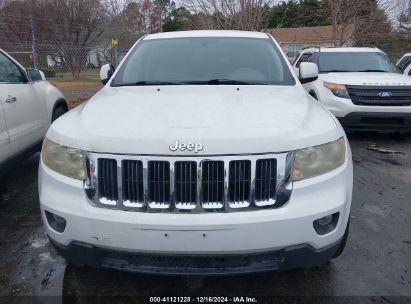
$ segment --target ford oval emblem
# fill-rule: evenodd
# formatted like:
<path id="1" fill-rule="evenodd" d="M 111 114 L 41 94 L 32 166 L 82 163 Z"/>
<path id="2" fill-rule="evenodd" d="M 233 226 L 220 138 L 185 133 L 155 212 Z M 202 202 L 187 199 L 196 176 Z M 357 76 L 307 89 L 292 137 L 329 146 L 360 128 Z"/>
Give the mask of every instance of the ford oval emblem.
<path id="1" fill-rule="evenodd" d="M 380 92 L 378 93 L 379 97 L 383 98 L 387 98 L 392 97 L 393 94 L 390 92 Z"/>

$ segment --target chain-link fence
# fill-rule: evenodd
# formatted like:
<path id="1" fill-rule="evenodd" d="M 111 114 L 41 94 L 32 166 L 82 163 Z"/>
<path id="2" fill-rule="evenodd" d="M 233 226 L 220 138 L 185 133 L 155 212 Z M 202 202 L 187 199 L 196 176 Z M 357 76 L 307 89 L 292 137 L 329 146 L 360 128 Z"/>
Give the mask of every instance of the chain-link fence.
<path id="1" fill-rule="evenodd" d="M 43 70 L 47 77 L 54 77 L 59 73 L 66 73 L 70 72 L 74 77 L 78 77 L 81 71 L 91 69 L 98 69 L 104 64 L 109 63 L 116 65 L 125 55 L 131 46 L 113 46 L 103 43 L 90 47 L 84 47 L 73 45 L 69 43 L 46 43 L 37 41 L 33 44 L 32 42 L 2 42 L 1 48 L 12 56 L 22 64 L 27 67 L 32 67 Z"/>
<path id="2" fill-rule="evenodd" d="M 115 66 L 120 62 L 132 45 L 119 42 L 114 45 L 112 43 L 112 37 L 101 36 L 91 42 L 83 38 L 82 42 L 77 38 L 74 30 L 72 35 L 64 35 L 64 31 L 67 30 L 64 24 L 52 24 L 45 21 L 29 17 L 10 18 L 0 14 L 0 48 L 8 53 L 25 66 L 40 69 L 45 73 L 47 77 L 55 77 L 60 73 L 70 73 L 74 78 L 78 78 L 81 72 L 85 70 L 96 69 L 107 63 L 113 64 Z M 67 36 L 71 37 L 70 42 L 63 39 Z"/>
<path id="3" fill-rule="evenodd" d="M 23 65 L 27 67 L 33 67 L 42 70 L 49 79 L 65 73 L 75 78 L 79 78 L 84 70 L 99 69 L 103 64 L 110 63 L 116 66 L 125 55 L 132 45 L 131 43 L 124 43 L 119 39 L 118 43 L 112 43 L 112 38 L 103 35 L 86 44 L 80 43 L 71 37 L 71 41 L 62 41 L 64 33 L 67 29 L 64 24 L 52 24 L 45 21 L 29 17 L 25 18 L 21 17 L 8 19 L 0 14 L 0 48 L 9 53 Z M 410 51 L 411 38 L 409 33 L 398 34 L 384 38 L 378 37 L 378 47 L 387 53 L 394 63 L 407 51 Z M 298 54 L 304 47 L 313 46 L 329 47 L 334 46 L 333 42 L 322 40 L 320 36 L 318 40 L 309 43 L 292 40 L 288 41 L 279 41 L 284 51 L 292 62 Z M 366 37 L 355 37 L 359 40 L 368 41 L 377 40 L 371 34 Z M 53 35 L 46 34 L 53 31 Z M 136 36 L 134 40 L 140 38 Z M 352 42 L 351 46 L 356 44 Z"/>

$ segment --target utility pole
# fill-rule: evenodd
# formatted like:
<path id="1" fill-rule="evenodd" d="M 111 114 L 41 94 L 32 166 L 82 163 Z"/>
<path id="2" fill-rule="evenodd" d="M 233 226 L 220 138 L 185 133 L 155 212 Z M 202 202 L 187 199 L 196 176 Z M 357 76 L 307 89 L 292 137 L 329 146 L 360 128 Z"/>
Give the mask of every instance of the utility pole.
<path id="1" fill-rule="evenodd" d="M 114 48 L 114 59 L 115 67 L 119 66 L 118 65 L 118 39 L 116 38 L 112 38 L 112 45 Z M 117 37 L 117 33 L 115 36 Z"/>
<path id="2" fill-rule="evenodd" d="M 115 66 L 117 69 L 118 65 L 118 46 L 116 43 L 115 48 Z"/>
<path id="3" fill-rule="evenodd" d="M 32 48 L 33 62 L 33 66 L 36 70 L 37 66 L 37 62 L 36 45 L 35 30 L 36 30 L 34 21 L 32 16 L 30 16 L 29 19 L 31 32 L 32 38 Z"/>

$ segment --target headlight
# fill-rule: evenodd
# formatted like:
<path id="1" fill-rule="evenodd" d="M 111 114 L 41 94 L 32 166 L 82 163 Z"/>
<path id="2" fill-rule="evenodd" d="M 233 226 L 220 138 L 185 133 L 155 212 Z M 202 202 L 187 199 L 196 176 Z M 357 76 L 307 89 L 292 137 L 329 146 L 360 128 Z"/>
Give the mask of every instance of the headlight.
<path id="1" fill-rule="evenodd" d="M 298 181 L 324 174 L 342 165 L 345 161 L 346 155 L 345 151 L 346 151 L 345 141 L 344 136 L 338 140 L 333 142 L 322 145 L 299 150 L 296 151 L 294 161 L 292 176 L 292 181 Z"/>
<path id="2" fill-rule="evenodd" d="M 86 156 L 85 151 L 67 147 L 57 144 L 51 141 L 46 138 L 43 143 L 42 150 L 41 154 L 42 160 L 46 166 L 55 171 L 65 176 L 80 180 L 86 180 Z"/>
<path id="3" fill-rule="evenodd" d="M 347 90 L 345 85 L 341 84 L 330 83 L 328 82 L 324 82 L 324 86 L 332 91 L 333 94 L 338 97 L 343 98 L 350 99 L 350 97 Z"/>

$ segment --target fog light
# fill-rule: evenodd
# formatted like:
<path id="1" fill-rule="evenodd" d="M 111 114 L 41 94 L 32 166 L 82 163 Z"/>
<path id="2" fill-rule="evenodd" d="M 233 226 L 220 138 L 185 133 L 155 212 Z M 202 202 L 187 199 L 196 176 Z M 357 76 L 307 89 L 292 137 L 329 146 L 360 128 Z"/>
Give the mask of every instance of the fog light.
<path id="1" fill-rule="evenodd" d="M 46 211 L 45 212 L 46 216 L 49 226 L 56 231 L 60 233 L 64 232 L 64 231 L 66 227 L 66 221 L 64 218 L 50 212 Z"/>
<path id="2" fill-rule="evenodd" d="M 324 235 L 332 231 L 336 228 L 338 221 L 339 217 L 339 213 L 337 212 L 338 213 L 331 214 L 316 220 L 313 223 L 314 228 L 316 232 L 320 235 Z"/>

